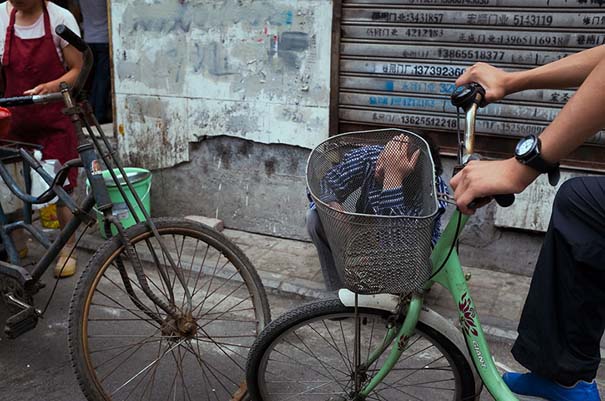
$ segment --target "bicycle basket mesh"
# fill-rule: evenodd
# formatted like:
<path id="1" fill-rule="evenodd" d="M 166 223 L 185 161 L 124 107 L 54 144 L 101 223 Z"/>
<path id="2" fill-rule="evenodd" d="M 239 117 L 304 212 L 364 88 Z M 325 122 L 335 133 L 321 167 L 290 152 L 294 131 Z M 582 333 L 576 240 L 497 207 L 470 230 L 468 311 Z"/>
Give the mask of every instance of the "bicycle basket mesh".
<path id="1" fill-rule="evenodd" d="M 433 160 L 427 143 L 418 135 L 398 128 L 348 133 L 332 137 L 315 148 L 310 154 L 307 167 L 307 184 L 326 234 L 338 271 L 348 289 L 363 294 L 387 293 L 396 294 L 406 294 L 421 288 L 431 274 L 430 258 L 432 233 L 438 208 Z"/>

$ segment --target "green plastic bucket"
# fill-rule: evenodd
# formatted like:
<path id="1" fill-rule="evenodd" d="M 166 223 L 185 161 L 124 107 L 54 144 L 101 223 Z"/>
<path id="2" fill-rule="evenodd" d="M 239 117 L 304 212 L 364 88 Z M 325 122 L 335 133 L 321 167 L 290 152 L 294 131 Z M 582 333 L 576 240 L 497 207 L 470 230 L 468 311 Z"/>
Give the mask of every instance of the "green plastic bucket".
<path id="1" fill-rule="evenodd" d="M 110 198 L 113 203 L 112 214 L 117 217 L 125 228 L 129 227 L 136 224 L 136 220 L 128 208 L 120 192 L 118 187 L 112 178 L 109 171 L 105 170 L 102 174 L 107 187 Z M 150 214 L 150 192 L 152 175 L 150 171 L 145 169 L 132 167 L 125 167 L 124 170 L 135 191 L 141 200 L 145 210 Z M 120 183 L 120 185 L 124 191 L 128 200 L 133 207 L 140 221 L 146 220 L 143 213 L 135 200 L 133 195 L 120 174 L 119 170 L 113 169 Z M 103 221 L 103 215 L 97 210 L 97 220 L 99 224 L 101 235 L 106 238 Z M 111 231 L 113 235 L 117 235 L 117 230 L 112 224 Z M 87 182 L 87 190 L 89 186 Z"/>

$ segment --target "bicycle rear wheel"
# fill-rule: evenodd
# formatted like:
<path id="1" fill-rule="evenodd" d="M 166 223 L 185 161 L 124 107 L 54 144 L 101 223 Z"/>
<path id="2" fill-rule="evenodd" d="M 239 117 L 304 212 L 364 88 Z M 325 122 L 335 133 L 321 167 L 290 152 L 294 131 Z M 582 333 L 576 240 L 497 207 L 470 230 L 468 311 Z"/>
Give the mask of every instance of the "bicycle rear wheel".
<path id="1" fill-rule="evenodd" d="M 354 308 L 344 306 L 338 299 L 315 302 L 294 310 L 273 321 L 261 334 L 251 349 L 247 367 L 248 388 L 251 399 L 257 401 L 283 401 L 290 400 L 303 401 L 330 400 L 334 401 L 357 400 L 354 388 Z M 431 400 L 474 400 L 475 384 L 471 368 L 458 348 L 444 336 L 419 321 L 415 332 L 398 362 L 386 377 L 366 399 L 371 400 Z M 382 344 L 389 324 L 397 325 L 388 312 L 380 310 L 359 308 L 359 317 L 361 324 L 361 363 L 367 362 L 371 352 Z M 389 352 L 389 347 L 377 361 L 358 371 L 363 384 L 368 383 L 381 367 Z"/>
<path id="2" fill-rule="evenodd" d="M 175 308 L 184 319 L 175 320 L 146 296 L 134 272 L 134 263 L 117 237 L 108 240 L 91 258 L 76 287 L 70 307 L 69 338 L 72 360 L 82 389 L 88 400 L 228 400 L 237 393 L 244 379 L 245 362 L 249 348 L 257 335 L 270 320 L 269 305 L 261 282 L 253 266 L 240 249 L 221 234 L 204 225 L 180 219 L 158 219 L 153 221 L 177 269 L 173 269 L 150 229 L 143 222 L 126 230 L 150 288 L 163 302 Z M 189 291 L 192 302 L 189 308 L 185 288 Z"/>

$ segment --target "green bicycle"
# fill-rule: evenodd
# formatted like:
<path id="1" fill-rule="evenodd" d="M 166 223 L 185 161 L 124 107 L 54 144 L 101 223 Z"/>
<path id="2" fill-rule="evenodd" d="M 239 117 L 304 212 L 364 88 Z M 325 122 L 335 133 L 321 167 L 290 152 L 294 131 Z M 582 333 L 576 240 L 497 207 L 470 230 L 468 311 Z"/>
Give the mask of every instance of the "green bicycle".
<path id="1" fill-rule="evenodd" d="M 432 162 L 420 139 L 401 130 L 379 130 L 332 137 L 317 147 L 310 156 L 307 174 L 311 194 L 321 192 L 321 176 L 348 151 L 364 146 L 389 146 L 388 141 L 404 132 L 408 155 L 420 152 L 420 157 L 415 156 L 414 177 L 405 178 L 403 198 L 415 204 L 408 206 L 409 216 L 378 217 L 354 213 L 359 196 L 341 208 L 330 207 L 317 197 L 319 214 L 327 233 L 337 266 L 342 267 L 346 289 L 341 289 L 336 299 L 319 300 L 288 312 L 269 324 L 252 346 L 247 362 L 247 381 L 250 398 L 257 401 L 366 400 L 479 400 L 483 384 L 497 401 L 518 400 L 500 378 L 487 343 L 456 250 L 457 238 L 469 219 L 456 209 L 436 246 L 431 251 L 430 236 L 437 203 Z M 463 165 L 473 157 L 475 115 L 483 100 L 485 92 L 479 85 L 473 84 L 455 89 L 451 102 L 465 111 L 466 120 L 464 138 L 460 138 L 459 164 Z M 423 295 L 435 282 L 448 289 L 459 310 L 460 329 L 423 304 Z M 495 198 L 504 207 L 515 201 L 513 194 Z"/>

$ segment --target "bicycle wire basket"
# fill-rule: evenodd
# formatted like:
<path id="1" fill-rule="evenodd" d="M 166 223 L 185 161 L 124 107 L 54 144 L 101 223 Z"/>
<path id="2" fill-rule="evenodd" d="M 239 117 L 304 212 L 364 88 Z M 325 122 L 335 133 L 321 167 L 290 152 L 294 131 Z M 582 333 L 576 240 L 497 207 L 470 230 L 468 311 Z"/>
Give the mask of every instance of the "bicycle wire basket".
<path id="1" fill-rule="evenodd" d="M 381 129 L 346 133 L 331 137 L 312 150 L 307 163 L 307 185 L 327 237 L 338 272 L 348 289 L 361 294 L 389 293 L 394 294 L 407 294 L 419 289 L 430 277 L 432 268 L 430 259 L 432 234 L 438 210 L 434 165 L 428 143 L 416 133 L 400 129 Z M 395 186 L 391 181 L 395 175 Z"/>

